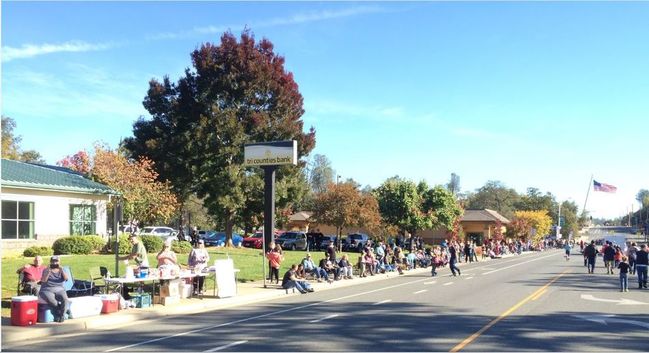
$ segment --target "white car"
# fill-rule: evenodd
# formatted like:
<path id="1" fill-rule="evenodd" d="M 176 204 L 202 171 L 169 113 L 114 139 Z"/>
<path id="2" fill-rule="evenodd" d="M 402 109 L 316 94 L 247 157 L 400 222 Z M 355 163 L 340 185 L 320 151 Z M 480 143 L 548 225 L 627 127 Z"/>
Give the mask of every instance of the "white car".
<path id="1" fill-rule="evenodd" d="M 169 227 L 159 226 L 148 226 L 150 227 L 145 227 L 141 229 L 138 235 L 142 236 L 143 235 L 153 235 L 161 237 L 166 237 L 175 236 L 179 233 L 174 229 Z"/>

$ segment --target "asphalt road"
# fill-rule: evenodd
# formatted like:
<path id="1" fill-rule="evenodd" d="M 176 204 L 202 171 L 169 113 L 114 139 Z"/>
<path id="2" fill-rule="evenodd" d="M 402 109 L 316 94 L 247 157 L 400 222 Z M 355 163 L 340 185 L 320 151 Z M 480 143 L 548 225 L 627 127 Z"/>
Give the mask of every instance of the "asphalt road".
<path id="1" fill-rule="evenodd" d="M 600 257 L 596 274 L 588 275 L 580 255 L 575 256 L 569 261 L 564 260 L 562 251 L 554 250 L 545 252 L 470 264 L 461 264 L 462 276 L 450 277 L 448 268 L 442 269 L 437 277 L 422 274 L 402 276 L 370 283 L 301 295 L 231 309 L 143 322 L 119 329 L 55 337 L 48 340 L 15 347 L 2 347 L 6 351 L 329 351 L 649 351 L 649 290 L 638 291 L 635 275 L 630 280 L 630 293 L 620 293 L 617 275 L 605 275 Z"/>

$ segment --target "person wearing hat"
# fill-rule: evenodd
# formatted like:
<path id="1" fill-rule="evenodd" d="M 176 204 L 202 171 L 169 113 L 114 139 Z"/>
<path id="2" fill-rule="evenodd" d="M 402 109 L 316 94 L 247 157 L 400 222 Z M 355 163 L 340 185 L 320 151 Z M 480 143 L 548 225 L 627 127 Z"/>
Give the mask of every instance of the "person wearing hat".
<path id="1" fill-rule="evenodd" d="M 131 242 L 132 246 L 131 252 L 127 255 L 119 257 L 120 260 L 134 260 L 138 266 L 143 267 L 149 267 L 149 263 L 148 258 L 147 251 L 144 245 L 138 238 L 134 233 L 129 236 L 129 241 Z"/>
<path id="2" fill-rule="evenodd" d="M 324 280 L 328 279 L 327 273 L 324 269 L 317 267 L 311 257 L 311 253 L 307 253 L 305 258 L 302 260 L 302 264 L 306 273 L 309 273 L 314 275 L 318 282 L 322 282 Z"/>
<path id="3" fill-rule="evenodd" d="M 188 263 L 189 267 L 193 269 L 195 273 L 201 273 L 204 268 L 207 267 L 207 264 L 210 258 L 209 254 L 205 248 L 204 244 L 204 240 L 199 239 L 196 246 L 192 250 L 190 254 L 188 259 Z M 194 291 L 194 295 L 203 293 L 204 283 L 204 276 L 196 276 L 193 280 Z"/>
<path id="4" fill-rule="evenodd" d="M 58 256 L 52 256 L 50 260 L 50 266 L 43 271 L 41 282 L 41 287 L 39 293 L 40 298 L 47 302 L 56 321 L 59 322 L 64 322 L 64 316 L 69 306 L 69 301 L 63 284 L 68 280 L 68 275 L 62 269 L 60 266 L 60 260 Z"/>

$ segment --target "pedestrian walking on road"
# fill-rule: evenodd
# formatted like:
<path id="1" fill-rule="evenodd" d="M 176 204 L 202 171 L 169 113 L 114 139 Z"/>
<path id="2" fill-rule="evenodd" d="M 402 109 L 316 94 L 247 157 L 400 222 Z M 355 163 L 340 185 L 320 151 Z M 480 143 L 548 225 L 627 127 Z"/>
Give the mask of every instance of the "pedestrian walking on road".
<path id="1" fill-rule="evenodd" d="M 606 241 L 606 244 L 602 250 L 604 263 L 607 270 L 607 274 L 614 274 L 613 266 L 614 262 L 615 254 L 615 249 L 610 241 Z"/>
<path id="2" fill-rule="evenodd" d="M 636 270 L 638 277 L 639 288 L 647 288 L 647 276 L 649 264 L 649 259 L 647 251 L 647 246 L 644 244 L 642 244 L 639 251 L 637 251 L 636 256 Z"/>
<path id="3" fill-rule="evenodd" d="M 595 246 L 595 242 L 593 239 L 590 244 L 584 249 L 584 255 L 587 259 L 588 273 L 590 274 L 594 273 L 595 263 L 597 254 L 597 250 Z"/>
<path id="4" fill-rule="evenodd" d="M 450 255 L 449 266 L 452 272 L 453 276 L 454 276 L 461 275 L 461 271 L 460 270 L 456 265 L 457 259 L 457 255 L 456 244 L 455 242 L 450 244 L 449 251 Z M 457 271 L 457 275 L 456 275 L 456 271 Z"/>
<path id="5" fill-rule="evenodd" d="M 567 242 L 564 246 L 565 254 L 565 258 L 567 262 L 570 258 L 571 249 L 571 245 Z"/>
<path id="6" fill-rule="evenodd" d="M 620 262 L 617 267 L 619 269 L 619 273 L 620 283 L 621 292 L 628 292 L 628 280 L 627 276 L 629 271 L 630 266 L 627 262 L 627 257 L 623 255 Z"/>
<path id="7" fill-rule="evenodd" d="M 626 252 L 626 254 L 628 258 L 630 269 L 630 274 L 634 275 L 636 270 L 636 254 L 638 250 L 638 249 L 635 242 L 632 242 Z"/>

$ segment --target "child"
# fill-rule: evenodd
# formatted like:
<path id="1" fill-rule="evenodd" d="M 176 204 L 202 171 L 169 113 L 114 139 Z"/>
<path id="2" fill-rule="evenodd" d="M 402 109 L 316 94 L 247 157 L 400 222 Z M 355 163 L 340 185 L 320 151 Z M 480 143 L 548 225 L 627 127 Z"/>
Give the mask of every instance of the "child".
<path id="1" fill-rule="evenodd" d="M 621 261 L 617 267 L 620 271 L 619 272 L 620 280 L 621 292 L 628 292 L 628 280 L 627 275 L 630 267 L 628 263 L 627 262 L 627 258 L 626 256 L 622 256 Z"/>

